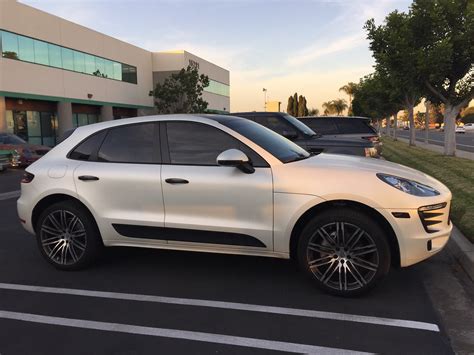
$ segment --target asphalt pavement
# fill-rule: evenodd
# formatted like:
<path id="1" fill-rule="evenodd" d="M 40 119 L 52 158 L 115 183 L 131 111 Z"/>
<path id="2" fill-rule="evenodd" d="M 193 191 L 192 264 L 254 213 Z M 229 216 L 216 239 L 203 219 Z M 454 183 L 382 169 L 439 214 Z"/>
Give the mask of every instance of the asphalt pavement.
<path id="1" fill-rule="evenodd" d="M 109 248 L 99 262 L 87 270 L 72 272 L 58 271 L 43 260 L 36 246 L 35 238 L 23 230 L 16 214 L 16 198 L 0 199 L 0 354 L 197 354 L 338 353 L 364 352 L 390 354 L 452 354 L 453 349 L 444 324 L 425 284 L 426 279 L 437 279 L 436 269 L 430 274 L 430 263 L 442 264 L 445 271 L 451 267 L 443 261 L 443 255 L 438 255 L 423 265 L 392 271 L 386 281 L 368 295 L 354 299 L 339 298 L 322 293 L 312 285 L 291 261 L 258 257 L 125 248 Z M 14 171 L 9 175 L 0 176 L 0 187 L 8 186 L 8 191 L 18 191 L 21 172 Z"/>
<path id="2" fill-rule="evenodd" d="M 468 132 L 466 133 L 456 133 L 456 139 L 457 149 L 472 152 L 474 152 L 474 132 Z M 437 130 L 429 130 L 428 143 L 440 146 L 444 146 L 444 133 Z M 424 142 L 425 138 L 425 130 L 416 130 L 416 140 Z M 397 135 L 405 138 L 409 138 L 409 130 L 398 130 Z"/>

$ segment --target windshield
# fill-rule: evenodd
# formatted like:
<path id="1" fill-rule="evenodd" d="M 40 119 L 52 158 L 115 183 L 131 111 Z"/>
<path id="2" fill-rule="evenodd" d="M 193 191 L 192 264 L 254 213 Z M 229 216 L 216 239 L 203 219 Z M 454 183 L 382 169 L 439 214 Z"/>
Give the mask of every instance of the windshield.
<path id="1" fill-rule="evenodd" d="M 0 144 L 25 144 L 26 142 L 19 137 L 15 135 L 11 134 L 0 134 Z"/>
<path id="2" fill-rule="evenodd" d="M 249 120 L 236 118 L 234 119 L 227 117 L 224 119 L 216 121 L 227 127 L 232 129 L 261 147 L 270 153 L 282 162 L 286 163 L 307 158 L 311 155 L 308 152 L 292 142 L 269 129 L 261 125 Z"/>
<path id="3" fill-rule="evenodd" d="M 312 129 L 291 115 L 285 114 L 284 116 L 287 121 L 289 122 L 299 130 L 305 134 L 309 136 L 313 136 L 317 135 Z"/>

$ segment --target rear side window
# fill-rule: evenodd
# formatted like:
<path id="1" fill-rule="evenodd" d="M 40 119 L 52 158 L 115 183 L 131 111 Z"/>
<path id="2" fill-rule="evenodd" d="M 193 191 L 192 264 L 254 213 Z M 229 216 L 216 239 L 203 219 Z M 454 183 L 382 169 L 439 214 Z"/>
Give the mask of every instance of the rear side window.
<path id="1" fill-rule="evenodd" d="M 337 126 L 336 126 L 332 120 L 323 118 L 319 119 L 304 119 L 304 117 L 301 121 L 307 125 L 316 132 L 323 135 L 333 134 L 337 134 L 340 133 Z"/>
<path id="2" fill-rule="evenodd" d="M 336 122 L 340 134 L 355 134 L 359 133 L 364 134 L 374 134 L 375 132 L 373 128 L 371 127 L 369 123 L 363 120 L 356 119 L 352 119 L 346 120 L 342 119 Z"/>
<path id="3" fill-rule="evenodd" d="M 156 131 L 158 126 L 154 123 L 139 124 L 127 125 L 109 129 L 107 134 L 98 152 L 98 161 L 104 162 L 127 163 L 140 163 L 145 164 L 156 163 L 160 163 L 158 146 L 156 138 L 157 136 Z"/>
<path id="4" fill-rule="evenodd" d="M 282 119 L 280 119 L 276 116 L 272 116 L 267 115 L 263 116 L 258 116 L 254 117 L 254 121 L 268 128 L 281 135 L 288 133 L 297 134 L 296 130 L 286 122 Z"/>
<path id="5" fill-rule="evenodd" d="M 102 131 L 89 137 L 76 147 L 69 155 L 69 159 L 81 160 L 85 160 L 85 161 L 93 159 L 93 155 L 95 155 L 106 134 L 106 131 Z"/>

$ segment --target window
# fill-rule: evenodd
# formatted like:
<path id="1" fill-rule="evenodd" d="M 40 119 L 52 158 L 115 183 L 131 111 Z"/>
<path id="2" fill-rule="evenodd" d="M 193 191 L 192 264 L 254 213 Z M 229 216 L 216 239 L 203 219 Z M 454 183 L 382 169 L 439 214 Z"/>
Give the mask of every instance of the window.
<path id="1" fill-rule="evenodd" d="M 323 135 L 336 134 L 338 134 L 338 130 L 335 124 L 329 119 L 322 118 L 320 119 L 302 119 L 305 124 L 309 126 L 316 132 Z"/>
<path id="2" fill-rule="evenodd" d="M 263 126 L 246 119 L 234 118 L 230 118 L 227 116 L 222 116 L 222 119 L 216 118 L 216 120 L 225 126 L 230 128 L 247 138 L 274 156 L 282 162 L 285 163 L 303 159 L 309 157 L 309 153 L 297 145 Z"/>
<path id="3" fill-rule="evenodd" d="M 65 48 L 61 48 L 61 51 L 63 68 L 67 70 L 74 70 L 74 63 L 73 52 L 71 49 Z"/>
<path id="4" fill-rule="evenodd" d="M 89 54 L 85 54 L 85 73 L 93 75 L 96 70 L 97 70 L 96 67 L 95 58 L 94 56 Z"/>
<path id="5" fill-rule="evenodd" d="M 137 84 L 137 68 L 133 66 L 95 56 L 93 55 L 63 47 L 43 41 L 5 31 L 0 30 L 0 42 L 2 54 L 4 58 L 14 59 L 63 69 L 111 79 L 121 81 Z"/>
<path id="6" fill-rule="evenodd" d="M 209 82 L 209 86 L 205 88 L 204 87 L 204 91 L 220 95 L 229 97 L 230 95 L 229 85 L 224 84 L 210 79 Z"/>
<path id="7" fill-rule="evenodd" d="M 222 131 L 214 127 L 203 124 L 191 122 L 176 122 L 166 122 L 170 160 L 171 164 L 184 165 L 194 165 L 217 166 L 217 156 L 225 150 L 234 148 L 243 151 L 249 158 L 255 167 L 264 167 L 268 166 L 264 159 L 252 150 L 233 137 Z"/>
<path id="8" fill-rule="evenodd" d="M 94 114 L 78 113 L 73 113 L 73 127 L 75 128 L 86 125 L 96 123 L 100 120 L 99 119 L 98 115 Z"/>
<path id="9" fill-rule="evenodd" d="M 33 39 L 21 36 L 20 35 L 18 39 L 19 47 L 19 59 L 23 61 L 34 62 L 34 44 Z"/>
<path id="10" fill-rule="evenodd" d="M 90 160 L 96 153 L 106 134 L 106 131 L 102 131 L 89 137 L 77 146 L 69 155 L 69 159 L 80 160 Z"/>
<path id="11" fill-rule="evenodd" d="M 34 49 L 35 63 L 41 64 L 44 65 L 49 65 L 48 48 L 48 44 L 44 42 L 36 40 L 34 42 Z"/>
<path id="12" fill-rule="evenodd" d="M 274 116 L 267 115 L 263 116 L 254 116 L 254 121 L 274 131 L 281 135 L 285 135 L 289 133 L 297 134 L 296 130 L 286 122 L 278 117 Z"/>
<path id="13" fill-rule="evenodd" d="M 75 51 L 73 51 L 74 65 L 74 71 L 84 73 L 85 71 L 85 54 L 81 52 Z"/>
<path id="14" fill-rule="evenodd" d="M 144 164 L 160 162 L 159 155 L 158 144 L 155 144 L 156 130 L 157 124 L 153 123 L 147 123 L 143 124 L 136 124 L 117 127 L 109 130 L 105 139 L 98 152 L 98 161 L 106 162 L 125 163 L 140 163 Z"/>
<path id="15" fill-rule="evenodd" d="M 2 32 L 2 56 L 6 58 L 15 59 L 19 59 L 18 38 L 19 37 L 15 34 L 10 33 L 6 32 Z"/>
<path id="16" fill-rule="evenodd" d="M 61 47 L 52 44 L 48 44 L 48 45 L 49 65 L 53 67 L 60 68 L 62 68 Z"/>

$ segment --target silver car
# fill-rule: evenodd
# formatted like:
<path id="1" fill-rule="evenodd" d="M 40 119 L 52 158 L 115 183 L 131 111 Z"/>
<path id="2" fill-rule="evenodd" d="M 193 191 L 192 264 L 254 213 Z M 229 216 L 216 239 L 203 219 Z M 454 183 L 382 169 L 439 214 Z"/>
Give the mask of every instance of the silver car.
<path id="1" fill-rule="evenodd" d="M 295 259 L 318 287 L 338 295 L 356 295 L 367 291 L 388 273 L 391 265 L 406 267 L 425 259 L 440 251 L 447 243 L 452 227 L 449 220 L 451 193 L 443 184 L 421 172 L 388 162 L 361 157 L 327 154 L 312 155 L 277 133 L 248 120 L 231 116 L 207 115 L 172 115 L 143 117 L 105 122 L 77 128 L 71 135 L 42 158 L 27 168 L 21 184 L 21 196 L 17 203 L 19 217 L 26 230 L 36 235 L 39 249 L 46 260 L 59 269 L 68 270 L 83 268 L 95 260 L 105 246 L 126 246 L 249 255 Z"/>

